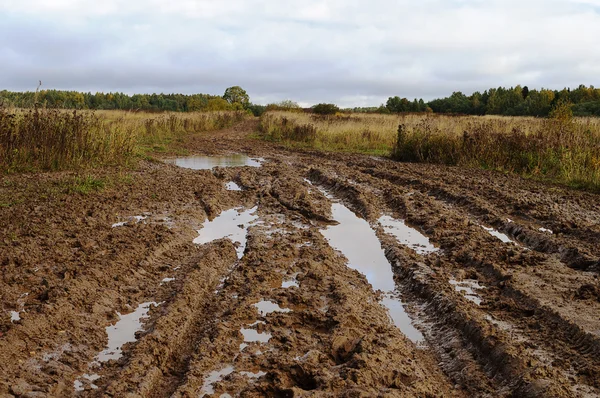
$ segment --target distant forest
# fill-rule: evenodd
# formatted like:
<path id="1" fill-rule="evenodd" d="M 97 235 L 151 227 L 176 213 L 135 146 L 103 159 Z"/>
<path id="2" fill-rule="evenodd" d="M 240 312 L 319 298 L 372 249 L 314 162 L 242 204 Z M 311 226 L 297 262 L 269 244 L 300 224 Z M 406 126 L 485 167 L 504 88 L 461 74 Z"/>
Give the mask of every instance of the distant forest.
<path id="1" fill-rule="evenodd" d="M 410 100 L 397 96 L 388 98 L 386 104 L 378 107 L 369 107 L 346 109 L 346 111 L 378 113 L 429 112 L 476 115 L 538 116 L 546 117 L 558 101 L 570 103 L 575 116 L 600 116 L 600 89 L 581 85 L 575 89 L 551 90 L 547 89 L 531 90 L 526 86 L 492 88 L 483 92 L 476 92 L 468 96 L 458 91 L 447 97 L 426 102 L 421 99 Z M 252 104 L 244 90 L 236 86 L 245 96 L 242 102 L 233 101 L 228 92 L 223 96 L 204 94 L 185 95 L 181 94 L 141 94 L 129 95 L 121 93 L 85 93 L 73 91 L 43 90 L 37 92 L 22 92 L 0 91 L 0 105 L 28 108 L 33 107 L 36 103 L 42 106 L 53 108 L 78 109 L 152 111 L 158 112 L 167 111 L 183 112 L 198 111 L 247 109 L 258 115 L 266 109 L 274 109 L 265 106 Z"/>

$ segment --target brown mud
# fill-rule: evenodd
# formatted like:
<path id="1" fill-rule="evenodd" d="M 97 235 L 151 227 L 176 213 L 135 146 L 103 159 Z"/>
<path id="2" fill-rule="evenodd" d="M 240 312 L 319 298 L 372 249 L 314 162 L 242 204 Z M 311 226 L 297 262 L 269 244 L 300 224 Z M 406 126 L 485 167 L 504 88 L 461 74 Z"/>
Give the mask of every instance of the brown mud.
<path id="1" fill-rule="evenodd" d="M 96 178 L 113 178 L 115 184 L 84 196 L 63 188 L 71 173 L 25 174 L 2 177 L 0 188 L 0 303 L 0 397 L 200 397 L 388 396 L 393 397 L 594 397 L 600 395 L 600 196 L 492 172 L 396 162 L 369 156 L 296 151 L 251 138 L 257 122 L 250 120 L 230 129 L 191 136 L 184 146 L 190 153 L 202 155 L 244 154 L 265 159 L 262 166 L 190 170 L 158 162 L 143 162 L 135 169 L 104 169 L 93 171 Z M 333 249 L 320 231 L 334 224 L 331 201 L 322 189 L 371 225 L 392 268 L 396 290 L 424 340 L 415 344 L 394 325 L 380 302 L 384 293 L 373 289 L 366 276 L 348 266 L 345 256 Z M 231 209 L 252 210 L 255 220 L 238 227 L 248 230 L 243 258 L 236 256 L 236 244 L 225 238 L 202 244 L 193 243 L 204 223 Z M 107 329 L 145 303 L 153 303 L 132 340 L 122 346 L 122 357 L 98 363 L 98 356 L 109 344 Z M 439 250 L 426 255 L 402 244 L 377 221 L 384 215 L 399 219 L 428 237 Z M 498 230 L 516 243 L 504 243 L 482 227 Z M 225 189 L 231 180 L 242 188 L 239 192 Z M 457 288 L 467 283 L 478 287 L 469 293 Z"/>

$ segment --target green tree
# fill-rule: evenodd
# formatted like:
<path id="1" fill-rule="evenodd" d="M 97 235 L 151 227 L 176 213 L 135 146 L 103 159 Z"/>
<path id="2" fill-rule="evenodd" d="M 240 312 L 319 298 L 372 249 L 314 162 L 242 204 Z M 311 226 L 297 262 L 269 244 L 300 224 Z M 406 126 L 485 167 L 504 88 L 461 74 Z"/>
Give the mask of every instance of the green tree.
<path id="1" fill-rule="evenodd" d="M 222 98 L 231 104 L 238 103 L 246 107 L 250 102 L 249 96 L 246 91 L 239 86 L 233 86 L 226 89 Z"/>

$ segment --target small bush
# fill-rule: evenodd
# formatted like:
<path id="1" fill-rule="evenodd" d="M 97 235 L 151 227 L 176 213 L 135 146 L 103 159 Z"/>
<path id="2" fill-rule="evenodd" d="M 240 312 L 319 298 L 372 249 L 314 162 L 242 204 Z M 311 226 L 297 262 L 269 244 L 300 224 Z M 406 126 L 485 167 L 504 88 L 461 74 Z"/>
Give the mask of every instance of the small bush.
<path id="1" fill-rule="evenodd" d="M 339 107 L 334 104 L 331 104 L 322 103 L 315 105 L 312 109 L 312 110 L 315 114 L 324 115 L 333 115 L 339 112 L 340 111 Z"/>

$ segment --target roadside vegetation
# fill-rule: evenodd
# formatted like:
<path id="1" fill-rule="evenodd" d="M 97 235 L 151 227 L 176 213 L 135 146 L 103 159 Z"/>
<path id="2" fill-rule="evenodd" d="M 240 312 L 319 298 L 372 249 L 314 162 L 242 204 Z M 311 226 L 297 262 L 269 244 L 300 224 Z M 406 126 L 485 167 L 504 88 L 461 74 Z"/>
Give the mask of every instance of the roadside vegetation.
<path id="1" fill-rule="evenodd" d="M 266 113 L 261 117 L 260 130 L 264 138 L 275 141 L 280 141 L 292 146 L 334 151 L 346 151 L 385 155 L 401 161 L 433 163 L 469 167 L 477 167 L 515 173 L 528 177 L 556 182 L 593 191 L 600 191 L 600 118 L 573 118 L 570 106 L 560 102 L 551 113 L 551 118 L 483 116 L 447 116 L 427 113 L 390 115 L 366 114 L 338 114 L 331 116 L 276 111 Z"/>
<path id="2" fill-rule="evenodd" d="M 38 108 L 28 110 L 0 108 L 0 171 L 5 172 L 62 170 L 67 169 L 76 170 L 104 165 L 115 165 L 128 163 L 151 152 L 163 151 L 173 142 L 188 134 L 219 129 L 231 126 L 247 117 L 247 113 L 243 111 L 224 111 L 156 114 L 119 111 L 70 111 L 54 109 Z"/>

